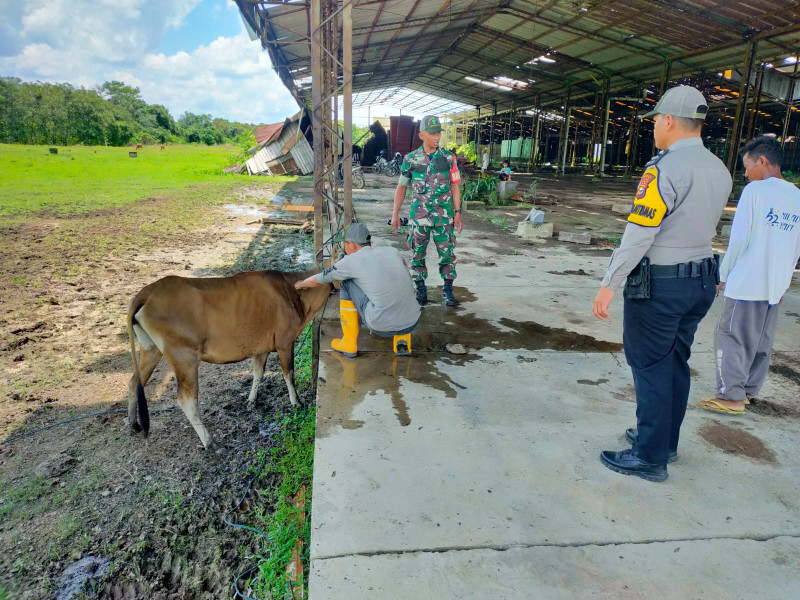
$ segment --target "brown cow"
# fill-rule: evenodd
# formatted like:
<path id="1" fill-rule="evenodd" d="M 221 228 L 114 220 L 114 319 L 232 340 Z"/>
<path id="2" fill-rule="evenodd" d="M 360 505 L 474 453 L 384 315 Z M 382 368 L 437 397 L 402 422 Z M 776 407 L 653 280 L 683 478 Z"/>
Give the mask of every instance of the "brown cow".
<path id="1" fill-rule="evenodd" d="M 207 449 L 216 444 L 200 419 L 198 408 L 198 368 L 201 361 L 218 364 L 232 363 L 253 357 L 253 380 L 247 406 L 252 409 L 269 352 L 277 350 L 292 406 L 298 404 L 294 381 L 294 341 L 323 305 L 330 293 L 331 285 L 296 291 L 294 283 L 315 273 L 284 273 L 276 271 L 254 271 L 221 278 L 188 278 L 168 276 L 145 287 L 134 297 L 129 306 L 127 324 L 134 370 L 128 389 L 128 421 L 135 431 L 149 432 L 149 415 L 143 388 L 163 355 L 175 371 L 180 406 Z M 141 348 L 137 359 L 134 334 Z"/>
<path id="2" fill-rule="evenodd" d="M 143 147 L 144 146 L 140 143 L 137 143 L 136 145 L 136 149 L 142 149 Z"/>

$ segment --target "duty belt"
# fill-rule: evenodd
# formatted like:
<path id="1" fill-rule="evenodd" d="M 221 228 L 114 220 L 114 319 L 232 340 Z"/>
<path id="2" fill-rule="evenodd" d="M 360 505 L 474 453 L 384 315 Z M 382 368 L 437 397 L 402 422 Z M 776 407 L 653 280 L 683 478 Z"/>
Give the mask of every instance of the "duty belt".
<path id="1" fill-rule="evenodd" d="M 701 261 L 681 263 L 673 265 L 650 265 L 650 274 L 651 278 L 689 278 L 700 277 L 705 274 L 709 275 L 714 273 L 716 268 L 716 259 L 710 257 Z"/>

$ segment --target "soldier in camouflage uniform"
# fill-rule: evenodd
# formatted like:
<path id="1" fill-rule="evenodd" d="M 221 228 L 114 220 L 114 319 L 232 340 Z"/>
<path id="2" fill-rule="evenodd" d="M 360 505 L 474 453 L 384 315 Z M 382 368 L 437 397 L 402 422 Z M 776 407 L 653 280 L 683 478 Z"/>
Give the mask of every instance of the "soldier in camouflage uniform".
<path id="1" fill-rule="evenodd" d="M 412 190 L 412 202 L 410 210 L 411 232 L 409 237 L 412 247 L 412 273 L 417 289 L 417 300 L 421 305 L 427 303 L 427 291 L 425 283 L 428 274 L 425 259 L 430 236 L 432 237 L 439 256 L 439 272 L 444 282 L 442 295 L 444 304 L 451 306 L 456 304 L 452 289 L 453 281 L 456 277 L 455 232 L 462 233 L 463 223 L 461 213 L 460 178 L 455 155 L 438 147 L 442 129 L 438 117 L 426 116 L 421 120 L 419 136 L 423 143 L 421 147 L 407 155 L 401 167 L 401 173 L 395 195 L 392 228 L 395 234 L 400 223 L 399 214 L 409 183 Z"/>

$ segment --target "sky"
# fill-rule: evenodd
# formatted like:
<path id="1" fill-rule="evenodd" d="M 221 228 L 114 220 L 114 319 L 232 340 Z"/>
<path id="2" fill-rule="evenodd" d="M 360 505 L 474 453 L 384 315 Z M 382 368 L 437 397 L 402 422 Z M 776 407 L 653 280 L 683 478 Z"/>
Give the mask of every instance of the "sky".
<path id="1" fill-rule="evenodd" d="M 138 88 L 146 103 L 165 105 L 175 119 L 187 112 L 258 124 L 280 122 L 300 109 L 274 71 L 258 40 L 251 41 L 233 0 L 51 0 L 44 2 L 29 0 L 0 0 L 0 76 L 17 77 L 23 80 L 70 84 L 91 89 L 108 81 L 117 80 Z M 354 123 L 365 126 L 371 118 L 400 114 L 401 110 L 389 105 L 354 108 Z M 424 115 L 402 110 L 418 118 Z"/>
<path id="2" fill-rule="evenodd" d="M 232 0 L 50 0 L 44 3 L 31 0 L 0 0 L 0 75 L 24 80 L 71 84 L 76 87 L 92 88 L 107 81 L 117 80 L 139 88 L 143 99 L 150 104 L 163 104 L 176 119 L 187 112 L 252 123 L 274 123 L 297 112 L 299 107 L 276 75 L 258 40 L 250 41 L 236 7 Z"/>

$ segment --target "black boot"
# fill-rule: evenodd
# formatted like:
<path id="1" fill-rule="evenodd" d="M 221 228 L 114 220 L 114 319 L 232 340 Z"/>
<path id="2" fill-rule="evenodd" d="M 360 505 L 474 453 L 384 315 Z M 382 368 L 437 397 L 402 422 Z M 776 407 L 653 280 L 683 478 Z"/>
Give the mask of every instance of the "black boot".
<path id="1" fill-rule="evenodd" d="M 415 279 L 416 291 L 416 299 L 419 305 L 424 305 L 427 303 L 427 291 L 424 279 Z"/>
<path id="2" fill-rule="evenodd" d="M 626 430 L 625 435 L 627 441 L 633 445 L 635 444 L 638 433 L 637 428 L 630 428 Z M 668 463 L 674 463 L 678 458 L 677 451 L 669 450 Z"/>
<path id="3" fill-rule="evenodd" d="M 619 452 L 607 451 L 601 452 L 600 458 L 602 463 L 610 469 L 621 474 L 637 476 L 646 480 L 651 481 L 658 482 L 666 480 L 668 476 L 667 467 L 665 464 L 661 465 L 647 462 L 642 460 L 634 454 L 632 449 Z"/>
<path id="4" fill-rule="evenodd" d="M 457 303 L 453 293 L 452 285 L 454 280 L 448 279 L 444 281 L 442 293 L 442 299 L 443 303 L 447 306 L 455 306 Z"/>

